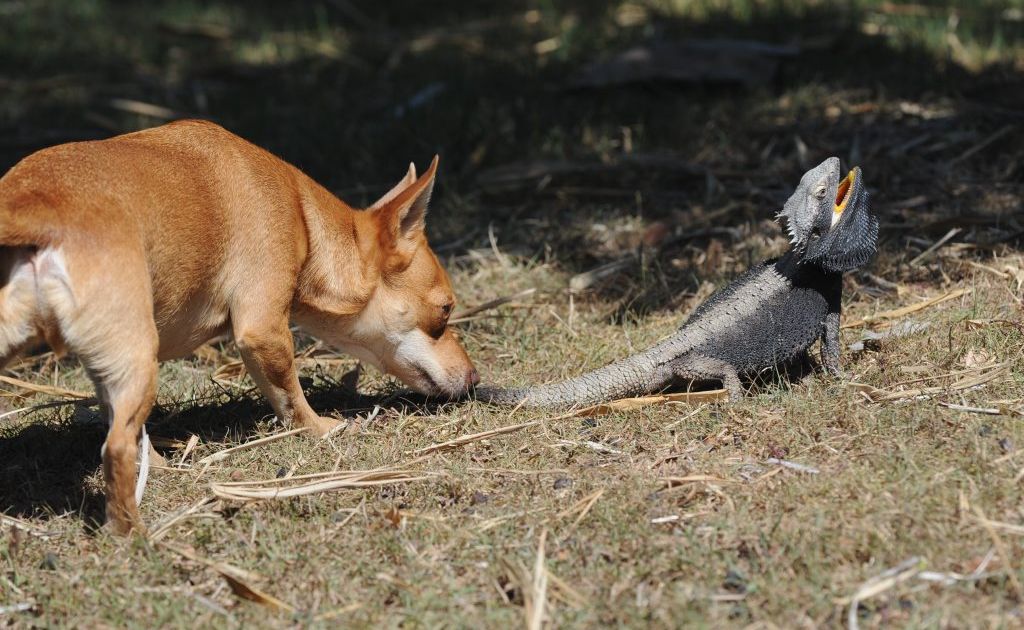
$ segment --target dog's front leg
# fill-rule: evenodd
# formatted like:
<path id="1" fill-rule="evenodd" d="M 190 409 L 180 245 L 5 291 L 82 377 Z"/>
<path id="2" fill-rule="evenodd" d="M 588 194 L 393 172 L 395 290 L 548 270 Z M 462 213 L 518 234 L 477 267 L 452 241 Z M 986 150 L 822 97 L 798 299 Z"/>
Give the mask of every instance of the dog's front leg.
<path id="1" fill-rule="evenodd" d="M 311 409 L 301 389 L 294 362 L 294 343 L 287 319 L 283 318 L 268 325 L 256 326 L 236 326 L 235 338 L 246 367 L 280 419 L 287 424 L 306 428 L 315 435 L 322 436 L 340 424 L 334 419 L 321 417 Z"/>

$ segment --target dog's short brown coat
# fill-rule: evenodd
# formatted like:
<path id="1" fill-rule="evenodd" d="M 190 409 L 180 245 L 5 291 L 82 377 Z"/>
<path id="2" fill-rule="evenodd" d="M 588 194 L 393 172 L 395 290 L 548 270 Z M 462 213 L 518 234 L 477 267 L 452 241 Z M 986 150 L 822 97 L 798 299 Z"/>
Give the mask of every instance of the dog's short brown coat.
<path id="1" fill-rule="evenodd" d="M 413 167 L 397 186 L 364 212 L 353 210 L 291 165 L 208 121 L 183 121 L 102 141 L 65 144 L 36 152 L 15 165 L 0 181 L 0 364 L 42 340 L 61 352 L 65 347 L 79 357 L 94 380 L 110 424 L 103 455 L 108 520 L 119 533 L 142 528 L 133 494 L 140 431 L 153 405 L 158 360 L 184 357 L 209 339 L 230 333 L 236 341 L 248 370 L 281 419 L 322 435 L 337 423 L 312 411 L 301 390 L 294 366 L 291 321 L 327 342 L 375 364 L 425 394 L 462 395 L 478 380 L 472 363 L 446 323 L 455 301 L 448 277 L 425 240 L 424 221 L 438 160 L 418 179 Z"/>

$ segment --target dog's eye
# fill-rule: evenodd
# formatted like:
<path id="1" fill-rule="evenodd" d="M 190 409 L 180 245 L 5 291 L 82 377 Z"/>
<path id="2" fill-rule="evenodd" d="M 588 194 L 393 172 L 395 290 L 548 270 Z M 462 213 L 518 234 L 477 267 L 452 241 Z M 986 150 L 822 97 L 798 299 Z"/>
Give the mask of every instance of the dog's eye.
<path id="1" fill-rule="evenodd" d="M 442 311 L 442 315 L 446 321 L 450 317 L 453 307 L 453 302 L 448 302 L 441 306 Z"/>

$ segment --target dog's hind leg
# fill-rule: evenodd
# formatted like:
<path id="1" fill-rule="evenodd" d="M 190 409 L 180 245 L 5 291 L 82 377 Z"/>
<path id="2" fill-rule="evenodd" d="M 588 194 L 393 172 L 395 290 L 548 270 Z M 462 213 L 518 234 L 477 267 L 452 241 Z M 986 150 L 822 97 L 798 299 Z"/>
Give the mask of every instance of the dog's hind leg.
<path id="1" fill-rule="evenodd" d="M 99 261 L 93 251 L 50 251 L 37 255 L 36 263 L 40 300 L 57 323 L 68 348 L 78 355 L 94 382 L 108 420 L 108 434 L 102 450 L 103 470 L 106 488 L 106 514 L 108 525 L 117 533 L 142 532 L 143 528 L 136 501 L 136 469 L 143 426 L 152 408 L 155 397 L 159 339 L 153 316 L 152 294 L 145 259 L 141 252 L 123 251 L 109 252 Z M 77 269 L 89 269 L 87 274 L 76 275 Z M 88 261 L 87 265 L 67 265 L 77 261 Z"/>
<path id="2" fill-rule="evenodd" d="M 130 357 L 123 357 L 125 371 L 117 375 L 106 375 L 98 377 L 98 387 L 104 389 L 108 404 L 108 415 L 109 431 L 102 451 L 103 467 L 106 490 L 106 517 L 108 523 L 116 533 L 127 533 L 133 530 L 140 532 L 144 531 L 138 509 L 143 489 L 136 477 L 136 468 L 140 453 L 139 444 L 144 424 L 150 413 L 155 397 L 157 365 L 155 351 L 148 357 L 141 354 Z M 147 464 L 144 460 L 142 474 L 148 473 Z M 148 442 L 143 445 L 148 456 Z"/>

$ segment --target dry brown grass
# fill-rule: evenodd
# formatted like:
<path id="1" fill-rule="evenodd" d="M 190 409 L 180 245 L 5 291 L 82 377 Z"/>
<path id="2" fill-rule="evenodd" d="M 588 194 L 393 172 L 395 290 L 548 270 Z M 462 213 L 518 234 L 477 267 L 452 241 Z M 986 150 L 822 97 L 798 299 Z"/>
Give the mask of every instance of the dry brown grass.
<path id="1" fill-rule="evenodd" d="M 846 358 L 849 381 L 869 385 L 873 393 L 816 375 L 762 384 L 741 405 L 664 403 L 585 419 L 494 409 L 473 403 L 427 407 L 378 400 L 382 408 L 349 414 L 348 428 L 324 441 L 292 436 L 229 452 L 233 444 L 284 431 L 269 418 L 224 439 L 216 435 L 233 424 L 216 418 L 246 404 L 234 390 L 252 389 L 245 377 L 183 393 L 193 367 L 208 378 L 212 370 L 201 362 L 163 367 L 162 399 L 171 402 L 228 391 L 218 412 L 202 406 L 158 413 L 153 429 L 171 466 L 154 472 L 142 511 L 161 541 L 129 543 L 90 531 L 100 480 L 95 465 L 102 429 L 76 420 L 89 417 L 80 407 L 53 408 L 8 420 L 4 438 L 26 450 L 6 462 L 21 513 L 3 522 L 8 534 L 4 590 L 10 603 L 30 602 L 40 618 L 59 623 L 182 623 L 191 618 L 218 624 L 338 621 L 515 624 L 543 616 L 554 623 L 758 623 L 784 626 L 844 623 L 852 600 L 862 624 L 999 624 L 1015 613 L 1021 572 L 1021 412 L 1022 337 L 1019 324 L 1007 323 L 1005 295 L 1018 292 L 1014 281 L 971 270 L 952 284 L 970 290 L 957 298 L 910 315 L 929 328 Z M 594 366 L 670 332 L 673 317 L 653 317 L 627 331 L 579 311 L 571 335 L 563 327 L 567 305 L 556 292 L 532 302 L 547 308 L 498 310 L 501 318 L 471 325 L 464 336 L 489 381 L 518 382 L 537 376 L 503 365 L 523 360 L 548 377 L 575 371 L 576 348 L 593 348 L 584 363 Z M 853 290 L 846 315 L 851 320 L 944 293 L 937 286 L 875 300 Z M 19 377 L 80 388 L 87 385 L 73 364 L 46 364 L 23 365 Z M 322 373 L 312 364 L 303 373 L 338 380 L 349 366 L 336 361 Z M 953 386 L 995 367 L 997 377 L 966 388 Z M 922 387 L 926 393 L 879 402 L 874 392 L 898 393 Z M 517 265 L 501 272 L 528 278 L 542 272 Z M 79 496 L 86 508 L 62 511 L 58 502 Z M 997 410 L 995 415 L 957 411 L 942 404 Z M 1016 254 L 998 261 L 1003 268 L 1020 268 L 1024 259 Z M 515 330 L 521 356 L 504 358 Z M 360 387 L 372 391 L 384 384 L 373 374 Z M 472 269 L 497 273 L 501 264 L 483 262 Z M 298 489 L 287 498 L 265 493 L 274 488 Z M 475 280 L 463 271 L 455 283 L 471 287 Z M 904 570 L 879 581 L 878 576 L 899 565 Z M 844 342 L 857 340 L 860 330 L 846 330 Z M 183 459 L 191 434 L 201 436 Z M 67 487 L 84 474 L 81 490 Z"/>

